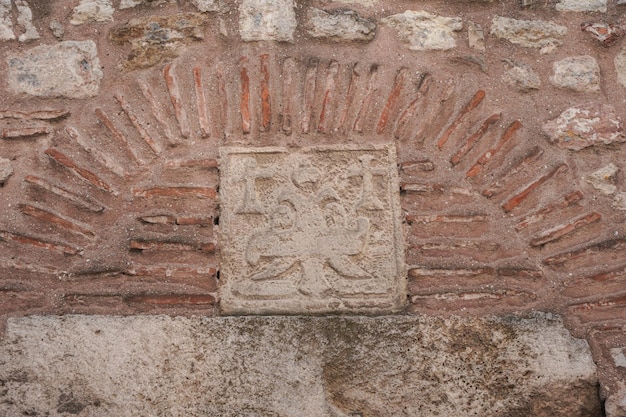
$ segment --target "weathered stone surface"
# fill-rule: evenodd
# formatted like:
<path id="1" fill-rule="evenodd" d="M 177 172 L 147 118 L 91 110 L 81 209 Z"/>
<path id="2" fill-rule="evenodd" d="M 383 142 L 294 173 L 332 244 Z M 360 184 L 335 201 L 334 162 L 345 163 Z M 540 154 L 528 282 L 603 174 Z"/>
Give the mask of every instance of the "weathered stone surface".
<path id="1" fill-rule="evenodd" d="M 375 37 L 376 25 L 373 21 L 361 17 L 355 11 L 347 10 L 336 10 L 329 13 L 320 9 L 314 8 L 310 8 L 308 15 L 308 34 L 315 38 L 322 38 L 334 41 L 370 41 Z"/>
<path id="2" fill-rule="evenodd" d="M 605 405 L 606 417 L 626 417 L 626 383 L 619 383 L 619 389 L 614 393 L 607 398 Z"/>
<path id="3" fill-rule="evenodd" d="M 144 1 L 142 0 L 121 0 L 118 7 L 120 8 L 118 9 L 125 9 L 132 8 L 142 3 Z"/>
<path id="4" fill-rule="evenodd" d="M 80 25 L 89 22 L 102 22 L 113 21 L 113 15 L 114 9 L 111 0 L 81 0 L 79 4 L 73 9 L 73 13 L 70 19 L 70 23 L 74 25 Z"/>
<path id="5" fill-rule="evenodd" d="M 221 307 L 225 312 L 254 313 L 343 312 L 347 311 L 386 312 L 398 310 L 405 302 L 403 251 L 401 237 L 395 153 L 392 146 L 376 147 L 343 147 L 307 147 L 293 153 L 283 148 L 225 148 L 221 150 L 220 231 L 222 236 L 221 293 Z"/>
<path id="6" fill-rule="evenodd" d="M 8 87 L 15 92 L 44 97 L 56 97 L 85 98 L 97 95 L 103 74 L 101 70 L 96 48 L 96 44 L 92 41 L 66 41 L 53 45 L 41 45 L 19 54 L 11 55 L 7 60 L 9 69 L 8 76 Z"/>
<path id="7" fill-rule="evenodd" d="M 553 75 L 550 79 L 551 83 L 557 87 L 566 88 L 576 91 L 583 92 L 596 92 L 600 90 L 600 69 L 596 60 L 590 56 L 577 56 L 575 57 L 569 57 L 562 60 L 558 61 L 553 64 Z"/>
<path id="8" fill-rule="evenodd" d="M 624 136 L 622 122 L 612 106 L 596 102 L 591 102 L 567 109 L 557 118 L 543 124 L 542 129 L 549 137 L 551 142 L 560 147 L 577 151 L 593 145 L 604 144 L 610 144 L 614 142 L 622 142 L 626 140 Z"/>
<path id="9" fill-rule="evenodd" d="M 605 46 L 609 46 L 613 44 L 618 40 L 624 35 L 624 30 L 620 26 L 612 24 L 602 23 L 590 23 L 586 22 L 581 24 L 581 30 L 588 33 Z"/>
<path id="10" fill-rule="evenodd" d="M 53 34 L 57 39 L 61 39 L 63 37 L 64 33 L 64 29 L 63 25 L 59 22 L 53 19 L 50 23 L 50 29 Z"/>
<path id="11" fill-rule="evenodd" d="M 613 208 L 618 209 L 616 210 L 626 211 L 626 192 L 617 192 L 614 196 L 614 198 L 612 204 Z"/>
<path id="12" fill-rule="evenodd" d="M 529 65 L 508 60 L 505 61 L 506 71 L 501 79 L 512 87 L 521 92 L 527 92 L 539 89 L 541 85 L 541 81 L 539 76 Z"/>
<path id="13" fill-rule="evenodd" d="M 112 317 L 77 316 L 55 317 L 31 317 L 9 320 L 7 334 L 0 345 L 0 379 L 4 382 L 0 397 L 0 414 L 8 416 L 46 414 L 53 416 L 73 414 L 107 416 L 163 415 L 324 417 L 367 416 L 483 416 L 584 417 L 600 415 L 595 368 L 587 343 L 571 337 L 560 321 L 540 314 L 524 319 L 513 317 L 475 319 L 471 318 L 393 317 L 369 318 L 324 317 L 286 317 L 174 318 L 162 316 Z"/>
<path id="14" fill-rule="evenodd" d="M 443 17 L 423 11 L 418 11 L 408 10 L 403 13 L 389 16 L 383 19 L 382 22 L 397 30 L 399 37 L 409 43 L 409 49 L 414 50 L 447 50 L 456 47 L 456 41 L 452 32 L 460 31 L 463 26 L 462 20 L 458 18 Z"/>
<path id="15" fill-rule="evenodd" d="M 112 30 L 109 35 L 110 40 L 121 43 L 128 42 L 132 45 L 132 50 L 127 60 L 121 64 L 122 68 L 129 70 L 140 68 L 147 68 L 179 55 L 186 45 L 194 41 L 202 40 L 204 37 L 203 26 L 206 22 L 206 17 L 201 13 L 183 13 L 167 16 L 152 16 L 134 19 L 123 25 Z"/>
<path id="16" fill-rule="evenodd" d="M 243 0 L 239 9 L 239 28 L 241 36 L 244 41 L 260 41 L 264 40 L 285 41 L 289 42 L 293 41 L 294 32 L 297 24 L 296 20 L 294 0 L 272 0 L 268 1 L 252 0 Z"/>
<path id="17" fill-rule="evenodd" d="M 603 13 L 607 11 L 607 0 L 559 0 L 555 6 L 558 11 L 575 12 L 603 12 Z"/>
<path id="18" fill-rule="evenodd" d="M 13 169 L 12 166 L 11 161 L 5 158 L 0 157 L 0 185 L 4 185 L 4 184 L 9 178 L 13 173 Z"/>
<path id="19" fill-rule="evenodd" d="M 614 62 L 617 74 L 617 79 L 619 83 L 626 87 L 626 46 L 624 46 L 616 56 L 614 59 Z"/>
<path id="20" fill-rule="evenodd" d="M 204 12 L 215 12 L 220 10 L 220 5 L 218 0 L 191 0 L 191 3 L 195 5 L 198 9 L 199 11 Z"/>
<path id="21" fill-rule="evenodd" d="M 0 0 L 0 40 L 11 40 L 15 39 L 15 35 L 13 31 L 13 25 L 11 17 L 11 9 L 12 7 L 11 0 Z"/>
<path id="22" fill-rule="evenodd" d="M 617 190 L 615 183 L 617 179 L 616 176 L 618 169 L 615 164 L 612 163 L 594 172 L 587 177 L 587 182 L 591 184 L 595 189 L 606 195 L 610 195 L 614 194 Z"/>
<path id="23" fill-rule="evenodd" d="M 33 15 L 31 10 L 27 2 L 23 0 L 15 0 L 15 5 L 18 11 L 17 21 L 18 25 L 22 26 L 24 30 L 22 34 L 19 35 L 18 40 L 22 42 L 38 39 L 41 37 L 32 22 Z"/>
<path id="24" fill-rule="evenodd" d="M 481 25 L 477 23 L 473 22 L 468 22 L 468 38 L 469 46 L 474 49 L 484 52 L 485 50 L 485 43 L 484 32 Z"/>
<path id="25" fill-rule="evenodd" d="M 617 348 L 612 348 L 610 351 L 612 357 L 614 361 L 616 367 L 622 367 L 626 368 L 626 348 L 619 347 Z"/>
<path id="26" fill-rule="evenodd" d="M 512 43 L 525 47 L 539 48 L 541 53 L 550 53 L 563 43 L 559 38 L 563 37 L 567 32 L 567 28 L 552 22 L 547 22 L 539 20 L 519 20 L 506 17 L 496 16 L 492 22 L 490 33 L 498 38 L 505 39 Z"/>

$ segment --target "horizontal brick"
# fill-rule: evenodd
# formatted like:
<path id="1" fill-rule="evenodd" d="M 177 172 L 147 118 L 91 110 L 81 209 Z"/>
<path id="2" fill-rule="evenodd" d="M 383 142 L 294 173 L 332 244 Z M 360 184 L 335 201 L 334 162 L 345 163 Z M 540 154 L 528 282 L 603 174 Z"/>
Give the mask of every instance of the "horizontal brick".
<path id="1" fill-rule="evenodd" d="M 218 167 L 218 163 L 216 159 L 176 159 L 174 160 L 170 160 L 165 163 L 165 167 L 170 169 L 175 168 L 194 168 L 215 169 Z"/>
<path id="2" fill-rule="evenodd" d="M 38 126 L 36 127 L 8 128 L 2 129 L 0 132 L 0 137 L 4 139 L 12 139 L 29 138 L 39 136 L 46 135 L 52 132 L 51 127 L 47 126 Z"/>
<path id="3" fill-rule="evenodd" d="M 214 199 L 217 194 L 216 190 L 212 188 L 204 187 L 178 186 L 170 186 L 168 187 L 150 187 L 133 189 L 133 194 L 137 197 L 144 197 L 148 198 L 157 197 L 188 198 Z"/>
<path id="4" fill-rule="evenodd" d="M 157 215 L 142 216 L 138 218 L 141 222 L 148 224 L 165 224 L 188 225 L 208 226 L 213 224 L 213 217 L 202 217 L 182 216 L 178 216 L 166 214 L 155 214 Z"/>
<path id="5" fill-rule="evenodd" d="M 39 248 L 58 252 L 69 255 L 77 255 L 82 251 L 79 249 L 62 243 L 52 242 L 33 237 L 0 230 L 0 239 L 7 241 L 13 241 L 22 244 L 24 244 Z"/>
<path id="6" fill-rule="evenodd" d="M 405 219 L 408 224 L 419 223 L 464 223 L 487 222 L 489 221 L 489 216 L 485 214 L 460 214 L 438 215 L 409 215 L 405 215 Z"/>
<path id="7" fill-rule="evenodd" d="M 9 118 L 23 120 L 48 120 L 52 121 L 68 117 L 71 113 L 67 110 L 63 109 L 59 109 L 57 110 L 41 110 L 27 111 L 5 110 L 0 111 L 0 119 L 4 119 Z"/>
<path id="8" fill-rule="evenodd" d="M 409 311 L 416 311 L 416 307 L 434 311 L 477 309 L 487 308 L 491 311 L 497 310 L 506 311 L 532 305 L 537 301 L 537 295 L 530 292 L 504 289 L 485 291 L 481 290 L 473 291 L 465 291 L 443 292 L 428 294 L 415 295 L 410 297 L 411 306 L 409 306 Z"/>
<path id="9" fill-rule="evenodd" d="M 158 306 L 212 306 L 216 304 L 216 299 L 213 295 L 207 294 L 138 294 L 123 297 L 126 303 L 133 304 L 137 303 L 148 304 Z"/>
<path id="10" fill-rule="evenodd" d="M 214 252 L 217 246 L 212 242 L 188 242 L 176 241 L 154 240 L 131 239 L 129 243 L 129 247 L 131 250 L 152 251 L 197 251 Z"/>
<path id="11" fill-rule="evenodd" d="M 563 252 L 544 259 L 543 263 L 552 266 L 564 266 L 573 269 L 577 269 L 581 267 L 594 266 L 600 264 L 603 260 L 606 261 L 617 259 L 626 251 L 626 239 L 622 238 L 616 239 L 609 239 L 601 242 L 583 246 L 583 247 Z"/>

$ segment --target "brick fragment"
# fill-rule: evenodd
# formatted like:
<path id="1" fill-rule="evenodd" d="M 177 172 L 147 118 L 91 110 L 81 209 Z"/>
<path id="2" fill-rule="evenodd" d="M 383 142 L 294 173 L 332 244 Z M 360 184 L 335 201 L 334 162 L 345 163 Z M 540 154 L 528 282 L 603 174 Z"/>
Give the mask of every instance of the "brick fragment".
<path id="1" fill-rule="evenodd" d="M 161 145 L 150 136 L 143 124 L 139 119 L 134 111 L 128 103 L 123 95 L 117 92 L 114 96 L 133 125 L 144 141 L 145 141 L 157 156 L 163 151 Z"/>
<path id="2" fill-rule="evenodd" d="M 348 120 L 349 112 L 351 108 L 355 98 L 360 76 L 359 72 L 357 71 L 357 67 L 358 63 L 353 63 L 350 73 L 350 79 L 348 89 L 344 100 L 344 104 L 338 121 L 336 130 L 341 133 L 345 133 L 349 129 L 348 125 L 349 121 Z"/>
<path id="3" fill-rule="evenodd" d="M 57 150 L 50 148 L 45 151 L 45 154 L 58 163 L 66 168 L 79 177 L 87 181 L 96 187 L 113 194 L 114 196 L 119 194 L 115 191 L 106 183 L 95 174 L 90 171 L 80 167 L 72 160 L 68 157 Z"/>
<path id="4" fill-rule="evenodd" d="M 164 133 L 170 144 L 174 144 L 178 142 L 169 125 L 167 116 L 165 113 L 165 106 L 161 106 L 156 98 L 155 98 L 150 86 L 143 80 L 138 79 L 137 82 L 144 97 L 148 103 L 153 115 L 163 130 Z"/>
<path id="5" fill-rule="evenodd" d="M 95 235 L 86 225 L 82 224 L 75 220 L 57 213 L 27 204 L 20 204 L 18 207 L 22 213 L 37 219 L 48 222 L 65 229 L 73 233 L 81 235 L 90 238 L 94 237 Z"/>
<path id="6" fill-rule="evenodd" d="M 261 131 L 267 131 L 270 129 L 271 121 L 271 107 L 270 84 L 270 71 L 269 54 L 262 54 L 260 58 L 261 60 L 261 108 L 262 112 L 261 119 Z"/>
<path id="7" fill-rule="evenodd" d="M 544 184 L 549 180 L 559 173 L 567 170 L 568 168 L 566 164 L 560 164 L 552 169 L 547 173 L 542 176 L 526 186 L 519 192 L 512 196 L 509 200 L 502 204 L 502 207 L 505 212 L 509 212 L 522 203 L 528 196 L 532 192 Z"/>
<path id="8" fill-rule="evenodd" d="M 517 222 L 515 228 L 518 232 L 532 224 L 542 220 L 551 213 L 557 210 L 566 208 L 575 203 L 583 199 L 583 193 L 578 190 L 568 194 L 561 199 L 548 205 L 537 211 L 524 217 Z"/>
<path id="9" fill-rule="evenodd" d="M 118 163 L 107 153 L 102 151 L 95 145 L 87 141 L 78 131 L 75 127 L 69 126 L 65 130 L 68 136 L 78 144 L 86 152 L 90 154 L 103 166 L 119 177 L 125 177 L 128 175 L 124 168 Z"/>
<path id="10" fill-rule="evenodd" d="M 174 306 L 178 305 L 187 306 L 211 306 L 216 304 L 216 299 L 213 295 L 207 294 L 140 294 L 123 297 L 125 301 L 130 304 L 135 304 L 140 303 L 145 304 L 149 304 L 157 306 Z"/>
<path id="11" fill-rule="evenodd" d="M 327 124 L 331 122 L 329 122 L 331 110 L 331 105 L 336 88 L 336 83 L 338 74 L 339 66 L 338 62 L 332 60 L 329 66 L 325 84 L 324 93 L 318 126 L 318 132 L 322 133 L 326 133 L 328 130 Z"/>
<path id="12" fill-rule="evenodd" d="M 369 71 L 366 83 L 367 87 L 365 95 L 362 101 L 353 126 L 353 131 L 360 133 L 363 131 L 363 127 L 364 121 L 368 112 L 372 101 L 377 91 L 376 82 L 377 82 L 378 66 L 377 64 L 372 64 Z"/>
<path id="13" fill-rule="evenodd" d="M 397 126 L 393 135 L 398 139 L 405 137 L 408 133 L 410 122 L 414 117 L 417 112 L 420 103 L 425 95 L 427 94 L 433 79 L 431 75 L 427 73 L 421 73 L 418 83 L 418 91 L 416 96 L 407 107 L 399 116 Z"/>
<path id="14" fill-rule="evenodd" d="M 7 241 L 13 241 L 18 243 L 25 244 L 39 248 L 59 252 L 68 255 L 77 255 L 80 251 L 79 249 L 65 244 L 47 241 L 37 238 L 14 233 L 2 230 L 0 230 L 0 239 Z"/>
<path id="15" fill-rule="evenodd" d="M 451 214 L 449 215 L 406 215 L 405 219 L 408 224 L 419 223 L 430 223 L 434 222 L 445 223 L 464 223 L 485 222 L 489 222 L 489 216 L 484 214 Z"/>
<path id="16" fill-rule="evenodd" d="M 105 112 L 102 109 L 98 108 L 95 111 L 97 118 L 104 124 L 114 137 L 116 139 L 126 147 L 135 162 L 139 165 L 143 165 L 144 163 L 139 157 L 136 151 L 130 144 L 125 136 L 115 125 Z"/>
<path id="17" fill-rule="evenodd" d="M 191 133 L 188 118 L 183 103 L 178 81 L 174 73 L 174 70 L 171 64 L 167 64 L 164 68 L 164 77 L 176 118 L 178 122 L 180 131 L 183 138 L 188 138 Z"/>
<path id="18" fill-rule="evenodd" d="M 25 120 L 31 120 L 33 119 L 38 120 L 55 121 L 69 117 L 70 113 L 69 110 L 61 109 L 56 110 L 43 110 L 27 111 L 5 110 L 0 111 L 0 119 L 10 118 L 14 119 Z"/>
<path id="19" fill-rule="evenodd" d="M 104 211 L 104 206 L 99 203 L 93 202 L 82 197 L 63 188 L 50 183 L 42 178 L 35 176 L 29 175 L 24 178 L 24 181 L 48 191 L 71 202 L 78 207 L 98 213 Z"/>
<path id="20" fill-rule="evenodd" d="M 215 189 L 206 187 L 180 186 L 173 186 L 169 187 L 156 187 L 138 188 L 133 190 L 133 194 L 137 197 L 144 197 L 148 198 L 157 197 L 173 197 L 210 199 L 214 199 L 217 194 Z"/>
<path id="21" fill-rule="evenodd" d="M 391 112 L 393 111 L 398 100 L 407 81 L 408 69 L 403 67 L 398 70 L 394 82 L 394 84 L 383 109 L 375 131 L 379 134 L 382 134 L 391 116 Z"/>
<path id="22" fill-rule="evenodd" d="M 247 57 L 241 57 L 240 62 L 240 76 L 241 90 L 240 107 L 240 111 L 242 122 L 242 130 L 244 134 L 249 134 L 251 130 L 250 96 L 250 80 L 248 75 L 247 62 Z"/>
<path id="23" fill-rule="evenodd" d="M 482 171 L 484 167 L 491 159 L 515 134 L 522 126 L 521 121 L 515 121 L 509 125 L 503 134 L 494 147 L 489 150 L 483 154 L 471 168 L 467 171 L 466 177 L 474 177 Z"/>
<path id="24" fill-rule="evenodd" d="M 450 159 L 450 161 L 453 166 L 458 164 L 463 157 L 467 154 L 492 126 L 500 120 L 502 113 L 495 113 L 488 117 L 483 123 L 478 130 L 468 137 L 465 142 L 462 146 Z"/>
<path id="25" fill-rule="evenodd" d="M 196 97 L 196 103 L 199 123 L 202 137 L 206 137 L 210 136 L 210 131 L 211 131 L 209 118 L 208 116 L 207 105 L 202 78 L 202 72 L 200 67 L 196 66 L 193 69 L 194 82 Z"/>
<path id="26" fill-rule="evenodd" d="M 443 147 L 449 138 L 463 121 L 464 117 L 477 107 L 481 103 L 485 96 L 485 91 L 479 89 L 470 100 L 463 108 L 455 119 L 446 130 L 442 134 L 437 142 L 437 146 L 440 150 Z"/>
<path id="27" fill-rule="evenodd" d="M 291 134 L 295 109 L 296 95 L 296 84 L 294 81 L 294 76 L 297 70 L 296 60 L 290 57 L 289 57 L 284 60 L 282 68 L 283 91 L 282 114 L 282 130 L 287 134 Z"/>
<path id="28" fill-rule="evenodd" d="M 304 83 L 303 103 L 302 106 L 303 113 L 301 123 L 301 129 L 302 133 L 308 133 L 310 129 L 310 121 L 312 117 L 316 89 L 318 68 L 319 61 L 315 58 L 311 58 L 307 64 L 307 66 Z"/>
<path id="29" fill-rule="evenodd" d="M 531 164 L 538 160 L 543 155 L 544 151 L 541 147 L 532 147 L 523 157 L 512 162 L 510 168 L 503 176 L 499 178 L 484 189 L 481 194 L 487 198 L 491 198 L 507 190 L 506 183 L 510 179 L 522 171 Z"/>
<path id="30" fill-rule="evenodd" d="M 618 25 L 596 22 L 593 23 L 589 22 L 585 22 L 581 24 L 581 30 L 588 33 L 604 46 L 608 47 L 612 45 L 624 36 L 624 29 Z"/>
<path id="31" fill-rule="evenodd" d="M 5 128 L 1 130 L 0 137 L 3 139 L 12 139 L 31 138 L 39 136 L 46 135 L 52 132 L 52 129 L 48 126 L 37 126 L 35 127 L 11 128 Z"/>
<path id="32" fill-rule="evenodd" d="M 409 161 L 403 162 L 399 165 L 402 172 L 406 172 L 408 173 L 414 171 L 424 171 L 428 172 L 434 170 L 434 163 L 427 159 L 423 159 L 425 160 Z"/>
<path id="33" fill-rule="evenodd" d="M 153 240 L 131 239 L 129 243 L 129 247 L 131 250 L 150 251 L 192 251 L 215 252 L 216 246 L 213 242 L 194 243 L 175 241 Z"/>
<path id="34" fill-rule="evenodd" d="M 165 162 L 165 167 L 173 169 L 178 168 L 194 168 L 211 169 L 215 169 L 218 167 L 218 163 L 216 159 L 177 159 Z"/>
<path id="35" fill-rule="evenodd" d="M 572 220 L 566 223 L 557 226 L 540 233 L 534 237 L 530 242 L 531 246 L 541 246 L 559 239 L 589 224 L 599 221 L 602 217 L 599 213 L 593 212 L 583 216 Z"/>

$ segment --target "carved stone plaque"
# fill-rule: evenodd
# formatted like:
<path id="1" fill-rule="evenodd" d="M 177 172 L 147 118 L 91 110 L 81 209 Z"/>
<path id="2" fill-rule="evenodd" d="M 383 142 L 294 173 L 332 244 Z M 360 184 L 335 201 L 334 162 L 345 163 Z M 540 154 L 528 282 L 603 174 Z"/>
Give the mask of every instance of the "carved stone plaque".
<path id="1" fill-rule="evenodd" d="M 221 209 L 220 222 L 221 248 L 221 308 L 228 313 L 312 313 L 357 312 L 384 313 L 399 310 L 406 299 L 405 279 L 395 149 L 392 145 L 380 146 L 321 146 L 292 150 L 285 148 L 222 148 L 220 154 L 221 183 L 220 187 Z"/>

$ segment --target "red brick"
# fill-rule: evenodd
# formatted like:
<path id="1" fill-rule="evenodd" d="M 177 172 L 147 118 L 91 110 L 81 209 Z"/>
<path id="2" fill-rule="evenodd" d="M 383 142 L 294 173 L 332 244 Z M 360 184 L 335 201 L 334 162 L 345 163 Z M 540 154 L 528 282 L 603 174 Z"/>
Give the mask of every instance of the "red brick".
<path id="1" fill-rule="evenodd" d="M 476 108 L 482 101 L 485 97 L 485 92 L 482 90 L 478 90 L 475 94 L 460 112 L 454 121 L 450 125 L 442 134 L 437 142 L 437 147 L 441 149 L 461 123 L 466 115 Z"/>
<path id="2" fill-rule="evenodd" d="M 183 138 L 188 138 L 190 135 L 190 128 L 188 118 L 183 103 L 182 98 L 177 79 L 174 73 L 174 69 L 171 64 L 167 64 L 164 68 L 164 77 L 176 118 L 178 122 L 180 131 Z"/>

